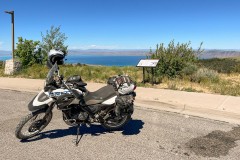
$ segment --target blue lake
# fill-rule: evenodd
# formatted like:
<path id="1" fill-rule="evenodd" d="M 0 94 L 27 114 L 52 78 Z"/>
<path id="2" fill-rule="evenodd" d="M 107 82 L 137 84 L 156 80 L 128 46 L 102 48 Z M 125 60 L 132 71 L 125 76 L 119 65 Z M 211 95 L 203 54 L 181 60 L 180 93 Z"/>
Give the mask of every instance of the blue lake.
<path id="1" fill-rule="evenodd" d="M 102 56 L 96 55 L 69 55 L 65 58 L 68 59 L 64 62 L 73 64 L 75 63 L 88 64 L 97 65 L 114 66 L 136 66 L 141 59 L 145 59 L 147 57 L 143 56 L 114 56 L 106 55 Z"/>
<path id="2" fill-rule="evenodd" d="M 0 61 L 4 61 L 12 58 L 10 57 L 12 56 L 4 56 L 0 55 Z"/>
<path id="3" fill-rule="evenodd" d="M 146 59 L 146 56 L 121 56 L 103 55 L 80 55 L 74 54 L 66 56 L 67 61 L 66 59 L 65 63 L 72 64 L 80 63 L 83 64 L 97 65 L 112 66 L 136 66 L 141 59 Z M 0 56 L 0 61 L 3 61 L 11 58 L 11 56 Z"/>

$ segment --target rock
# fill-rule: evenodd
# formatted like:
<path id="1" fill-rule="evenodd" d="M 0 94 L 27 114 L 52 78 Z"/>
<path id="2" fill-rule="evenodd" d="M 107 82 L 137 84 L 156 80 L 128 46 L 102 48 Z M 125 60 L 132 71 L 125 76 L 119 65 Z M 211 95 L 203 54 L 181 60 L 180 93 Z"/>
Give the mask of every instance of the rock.
<path id="1" fill-rule="evenodd" d="M 17 60 L 9 59 L 11 60 L 6 60 L 5 63 L 5 69 L 4 74 L 9 75 L 11 75 L 15 72 L 20 70 L 21 68 L 21 63 Z"/>

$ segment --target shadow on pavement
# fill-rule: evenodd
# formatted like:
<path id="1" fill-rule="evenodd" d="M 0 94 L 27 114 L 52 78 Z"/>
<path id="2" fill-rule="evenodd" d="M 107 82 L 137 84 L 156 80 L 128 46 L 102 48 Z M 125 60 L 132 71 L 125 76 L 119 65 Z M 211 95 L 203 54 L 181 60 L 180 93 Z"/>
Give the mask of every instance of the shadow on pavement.
<path id="1" fill-rule="evenodd" d="M 52 130 L 40 133 L 40 134 L 30 139 L 20 141 L 24 143 L 40 140 L 47 138 L 52 139 L 59 138 L 71 135 L 77 135 L 77 127 L 70 127 L 67 129 L 60 129 Z M 144 122 L 141 120 L 130 120 L 122 129 L 116 130 L 118 131 L 122 131 L 122 134 L 125 135 L 136 135 L 140 133 L 142 128 L 143 128 Z M 102 134 L 111 133 L 115 132 L 113 131 L 109 131 L 105 129 L 100 125 L 98 125 L 92 124 L 90 128 L 86 127 L 85 125 L 81 126 L 80 130 L 80 134 L 83 135 L 87 135 L 98 136 Z"/>

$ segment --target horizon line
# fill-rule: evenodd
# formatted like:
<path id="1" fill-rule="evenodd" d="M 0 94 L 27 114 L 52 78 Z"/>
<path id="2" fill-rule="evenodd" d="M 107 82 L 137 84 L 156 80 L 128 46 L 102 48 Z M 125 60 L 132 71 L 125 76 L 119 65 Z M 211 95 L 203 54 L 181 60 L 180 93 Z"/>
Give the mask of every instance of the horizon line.
<path id="1" fill-rule="evenodd" d="M 135 50 L 151 50 L 149 49 L 99 49 L 95 48 L 97 49 L 68 49 L 68 51 L 73 50 L 73 51 L 76 50 L 86 51 L 89 50 L 103 50 L 116 51 L 120 51 Z M 224 49 L 210 48 L 201 48 L 204 50 L 216 50 L 231 51 L 240 51 L 240 49 Z M 10 52 L 13 50 L 4 50 L 0 49 L 0 51 Z M 156 49 L 151 49 L 154 50 Z M 198 49 L 193 49 L 196 50 Z"/>

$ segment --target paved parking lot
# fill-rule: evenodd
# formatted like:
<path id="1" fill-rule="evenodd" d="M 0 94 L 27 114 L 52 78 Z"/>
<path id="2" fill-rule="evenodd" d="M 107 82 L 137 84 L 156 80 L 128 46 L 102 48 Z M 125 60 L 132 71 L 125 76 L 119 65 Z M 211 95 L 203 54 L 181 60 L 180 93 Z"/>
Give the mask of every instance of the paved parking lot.
<path id="1" fill-rule="evenodd" d="M 55 109 L 52 121 L 39 136 L 27 141 L 20 141 L 15 137 L 14 132 L 15 128 L 21 117 L 25 116 L 28 112 L 26 107 L 28 103 L 35 94 L 35 93 L 12 91 L 8 90 L 0 90 L 0 152 L 0 159 L 66 159 L 152 159 L 237 159 L 240 155 L 240 131 L 239 127 L 233 124 L 179 114 L 138 107 L 135 108 L 133 119 L 121 131 L 108 132 L 100 126 L 94 125 L 89 128 L 84 126 L 80 129 L 83 136 L 77 148 L 72 141 L 76 138 L 76 128 L 67 126 L 62 120 L 61 112 Z"/>

